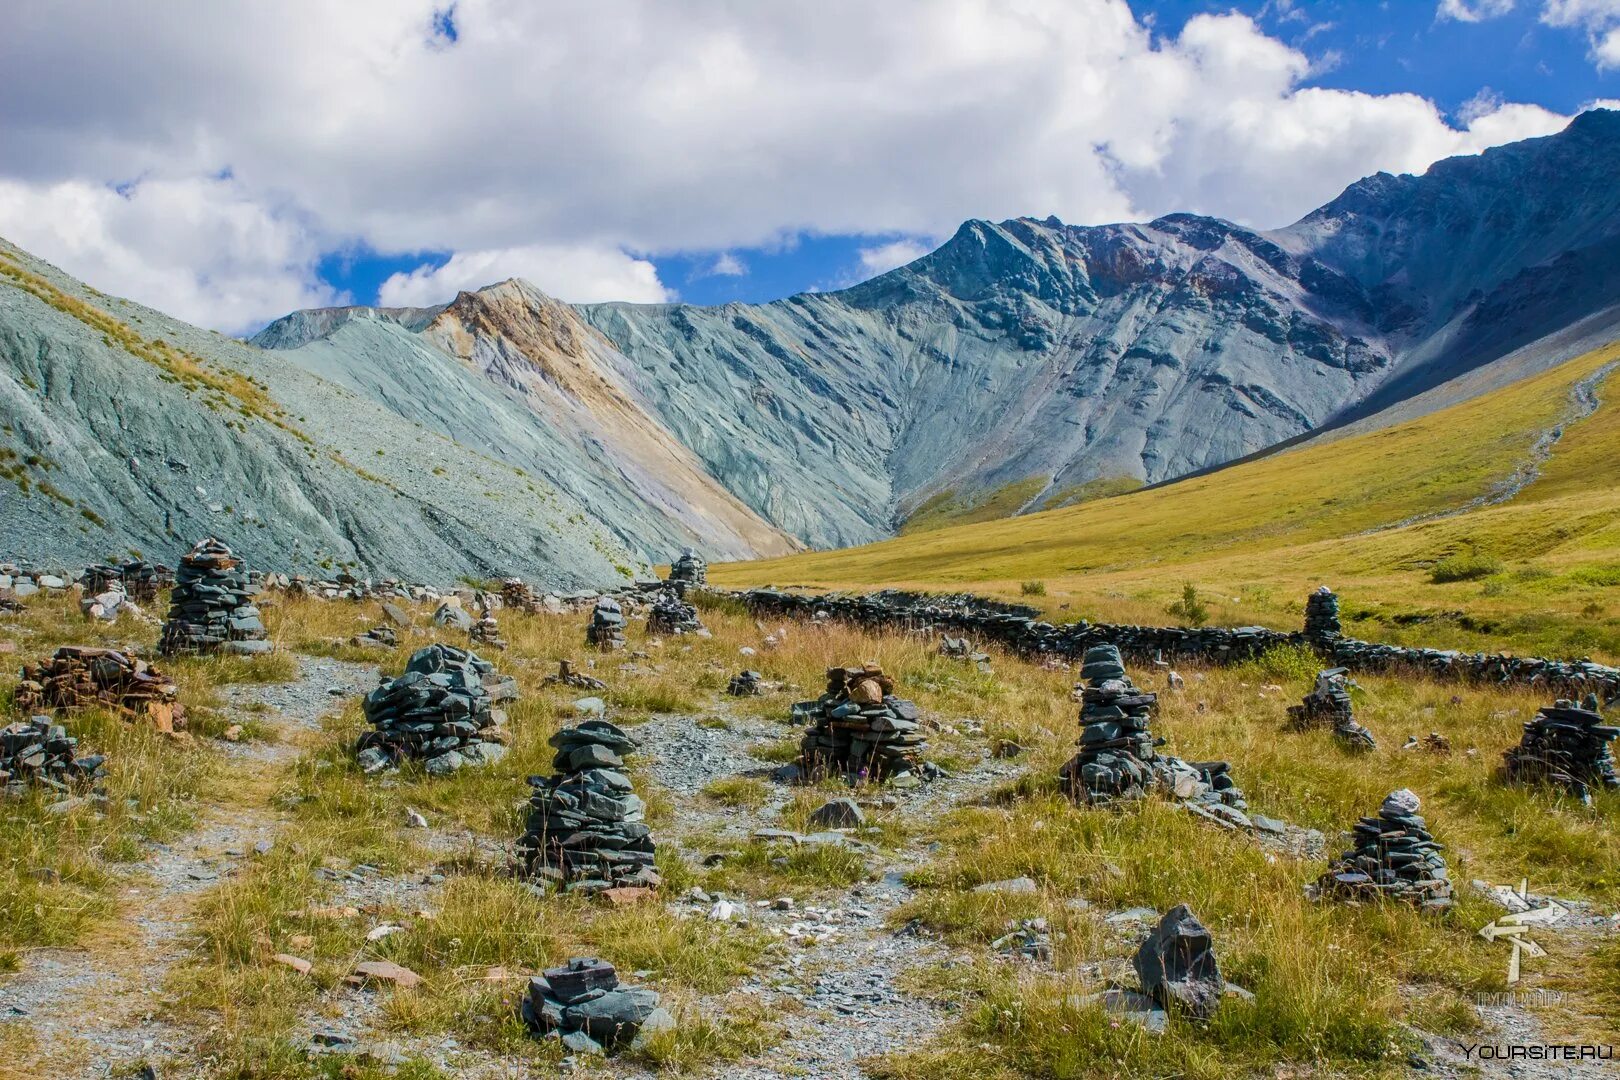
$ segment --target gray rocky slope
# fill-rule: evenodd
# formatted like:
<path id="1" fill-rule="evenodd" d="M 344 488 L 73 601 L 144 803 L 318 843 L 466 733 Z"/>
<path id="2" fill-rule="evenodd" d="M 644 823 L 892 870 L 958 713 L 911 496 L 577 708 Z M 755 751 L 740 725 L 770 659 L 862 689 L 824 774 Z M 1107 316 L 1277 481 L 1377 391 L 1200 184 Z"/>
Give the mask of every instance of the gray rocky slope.
<path id="1" fill-rule="evenodd" d="M 0 272 L 0 410 L 12 484 L 0 483 L 0 553 L 26 553 L 58 538 L 97 556 L 129 546 L 160 553 L 183 537 L 214 530 L 258 559 L 292 567 L 332 559 L 410 576 L 515 572 L 560 582 L 594 580 L 689 544 L 723 558 L 879 539 L 935 493 L 971 498 L 1017 482 L 1031 507 L 1056 504 L 1090 480 L 1130 476 L 1153 483 L 1218 465 L 1321 430 L 1434 406 L 1568 357 L 1573 344 L 1610 340 L 1620 297 L 1620 114 L 1595 111 L 1558 134 L 1436 164 L 1424 177 L 1370 176 L 1291 227 L 1263 232 L 1192 214 L 1090 228 L 1048 220 L 968 221 L 937 251 L 855 288 L 755 305 L 562 305 L 517 280 L 462 294 L 440 308 L 297 311 L 242 345 L 92 292 L 8 247 L 2 259 L 104 309 L 143 337 L 177 344 L 210 370 L 252 375 L 284 414 L 278 422 L 204 405 L 207 396 Z"/>

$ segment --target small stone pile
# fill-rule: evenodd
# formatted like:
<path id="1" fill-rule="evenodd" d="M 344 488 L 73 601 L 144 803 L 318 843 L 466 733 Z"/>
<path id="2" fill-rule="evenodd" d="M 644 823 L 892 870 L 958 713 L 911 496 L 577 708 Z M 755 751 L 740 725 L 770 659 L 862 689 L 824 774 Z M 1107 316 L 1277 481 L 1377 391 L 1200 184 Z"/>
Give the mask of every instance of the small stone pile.
<path id="1" fill-rule="evenodd" d="M 1306 637 L 1314 641 L 1319 641 L 1342 637 L 1338 597 L 1324 584 L 1308 596 L 1305 608 L 1304 631 Z"/>
<path id="2" fill-rule="evenodd" d="M 586 640 L 588 644 L 602 649 L 615 650 L 624 648 L 626 644 L 624 633 L 626 622 L 622 606 L 616 599 L 604 595 L 597 602 L 593 610 L 591 621 L 587 628 Z"/>
<path id="3" fill-rule="evenodd" d="M 792 708 L 794 718 L 811 724 L 801 741 L 801 776 L 809 781 L 833 774 L 874 780 L 895 779 L 910 776 L 918 766 L 918 757 L 926 741 L 919 728 L 920 713 L 914 702 L 894 696 L 894 683 L 875 662 L 856 667 L 837 667 L 827 670 L 827 691 L 817 700 L 795 704 Z"/>
<path id="4" fill-rule="evenodd" d="M 975 664 L 981 672 L 990 673 L 990 654 L 975 649 L 971 640 L 965 636 L 957 637 L 942 635 L 940 640 L 939 655 L 946 658 L 962 660 Z"/>
<path id="5" fill-rule="evenodd" d="M 1215 1014 L 1226 991 L 1226 985 L 1213 950 L 1212 935 L 1184 903 L 1168 912 L 1138 949 L 1133 964 L 1145 993 L 1164 1008 L 1198 1019 L 1208 1019 Z"/>
<path id="6" fill-rule="evenodd" d="M 0 729 L 0 787 L 9 795 L 20 795 L 32 784 L 66 791 L 70 784 L 98 778 L 105 774 L 105 758 L 100 755 L 76 757 L 77 739 L 68 736 L 64 727 L 53 723 L 46 716 L 35 716 L 29 720 L 12 723 Z"/>
<path id="7" fill-rule="evenodd" d="M 185 728 L 185 707 L 176 701 L 178 687 L 150 665 L 129 653 L 107 648 L 63 646 L 48 660 L 25 666 L 13 700 L 19 710 L 34 712 L 101 707 L 113 709 L 139 719 L 150 720 L 159 731 L 171 732 Z"/>
<path id="8" fill-rule="evenodd" d="M 1541 708 L 1533 719 L 1525 724 L 1520 744 L 1505 752 L 1504 777 L 1511 783 L 1539 783 L 1562 786 L 1588 805 L 1591 800 L 1591 788 L 1617 789 L 1620 785 L 1609 744 L 1620 735 L 1620 727 L 1605 724 L 1598 710 L 1596 696 L 1592 695 L 1580 705 L 1570 700 L 1558 700 L 1554 705 Z"/>
<path id="9" fill-rule="evenodd" d="M 570 1053 L 607 1053 L 635 1043 L 639 1036 L 673 1028 L 676 1024 L 670 1013 L 659 1006 L 659 996 L 655 991 L 621 985 L 613 965 L 593 958 L 573 958 L 563 967 L 545 970 L 542 976 L 532 977 L 520 1008 L 522 1019 L 532 1032 L 559 1038 Z"/>
<path id="10" fill-rule="evenodd" d="M 583 690 L 606 690 L 606 684 L 597 678 L 574 670 L 571 660 L 561 658 L 558 662 L 558 672 L 543 679 L 542 686 L 560 685 Z"/>
<path id="11" fill-rule="evenodd" d="M 648 616 L 647 626 L 649 634 L 669 634 L 674 635 L 695 632 L 703 628 L 694 606 L 682 600 L 675 590 L 662 590 L 653 600 Z"/>
<path id="12" fill-rule="evenodd" d="M 1287 708 L 1290 726 L 1297 731 L 1304 731 L 1323 726 L 1331 726 L 1336 737 L 1348 748 L 1358 752 L 1376 749 L 1376 741 L 1371 732 L 1354 719 L 1347 668 L 1338 667 L 1319 672 L 1315 686 L 1302 700 L 1301 704 Z"/>
<path id="13" fill-rule="evenodd" d="M 394 628 L 390 626 L 378 626 L 355 636 L 351 638 L 351 643 L 358 647 L 365 648 L 388 649 L 397 647 L 398 637 Z"/>
<path id="14" fill-rule="evenodd" d="M 1106 643 L 1086 650 L 1080 671 L 1085 684 L 1082 692 L 1080 752 L 1062 768 L 1058 780 L 1071 799 L 1094 802 L 1140 797 L 1162 780 L 1163 769 L 1154 747 L 1163 743 L 1151 734 L 1150 721 L 1157 704 L 1157 695 L 1137 689 L 1126 674 L 1118 647 Z"/>
<path id="15" fill-rule="evenodd" d="M 541 611 L 544 607 L 541 598 L 533 589 L 520 578 L 513 577 L 502 581 L 501 596 L 503 605 L 509 608 L 531 614 Z"/>
<path id="16" fill-rule="evenodd" d="M 552 762 L 555 776 L 528 778 L 533 790 L 525 833 L 518 842 L 528 876 L 553 882 L 570 891 L 597 892 L 612 888 L 651 889 L 661 884 L 654 865 L 655 845 L 644 819 L 644 807 L 625 773 L 623 755 L 637 748 L 637 742 L 606 720 L 591 720 L 557 732 L 549 741 L 557 750 Z"/>
<path id="17" fill-rule="evenodd" d="M 493 666 L 473 653 L 443 644 L 433 644 L 415 652 L 400 677 L 385 681 L 363 699 L 364 716 L 374 728 L 360 736 L 356 756 L 363 771 L 373 773 L 395 765 L 406 757 L 422 760 L 429 775 L 447 775 L 463 767 L 496 761 L 507 752 L 497 727 L 505 721 L 504 712 L 491 706 L 516 694 L 512 680 L 495 680 Z"/>
<path id="18" fill-rule="evenodd" d="M 753 670 L 744 670 L 731 678 L 726 689 L 728 695 L 736 697 L 761 696 L 764 692 L 762 675 L 758 672 Z"/>
<path id="19" fill-rule="evenodd" d="M 678 588 L 684 593 L 685 588 L 696 586 L 700 587 L 706 585 L 707 564 L 692 548 L 685 548 L 678 559 L 672 564 L 667 581 Z"/>
<path id="20" fill-rule="evenodd" d="M 1317 882 L 1320 894 L 1329 898 L 1357 901 L 1389 898 L 1415 904 L 1427 911 L 1440 911 L 1450 906 L 1452 889 L 1446 864 L 1441 855 L 1442 846 L 1434 840 L 1418 811 L 1421 805 L 1418 796 L 1406 788 L 1390 794 L 1382 803 L 1377 817 L 1363 817 L 1354 828 L 1355 845 Z"/>
<path id="21" fill-rule="evenodd" d="M 500 635 L 498 623 L 492 611 L 486 607 L 481 614 L 481 618 L 474 623 L 469 632 L 472 644 L 503 651 L 507 650 L 508 644 Z"/>
<path id="22" fill-rule="evenodd" d="M 163 626 L 159 649 L 163 654 L 228 652 L 246 655 L 271 652 L 272 647 L 253 601 L 260 588 L 250 582 L 245 568 L 226 545 L 215 538 L 201 540 L 180 562 L 167 621 Z"/>
<path id="23" fill-rule="evenodd" d="M 174 584 L 174 572 L 168 567 L 137 560 L 133 560 L 118 565 L 99 564 L 86 567 L 79 580 L 86 594 L 93 595 L 119 588 L 137 603 L 148 603 L 155 600 L 159 590 Z"/>
<path id="24" fill-rule="evenodd" d="M 49 594 L 60 594 L 69 586 L 65 574 L 31 571 L 12 563 L 0 563 L 0 595 L 8 601 L 18 601 L 35 595 L 43 591 Z M 21 605 L 8 605 L 8 610 L 22 610 Z"/>

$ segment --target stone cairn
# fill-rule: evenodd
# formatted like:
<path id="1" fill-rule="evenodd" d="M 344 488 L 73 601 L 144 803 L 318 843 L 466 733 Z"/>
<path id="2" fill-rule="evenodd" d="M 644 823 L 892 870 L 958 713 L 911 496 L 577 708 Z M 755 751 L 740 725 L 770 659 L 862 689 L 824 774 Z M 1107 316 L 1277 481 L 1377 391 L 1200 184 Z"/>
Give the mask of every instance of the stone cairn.
<path id="1" fill-rule="evenodd" d="M 469 633 L 472 644 L 502 651 L 507 650 L 508 644 L 500 635 L 498 623 L 491 608 L 484 608 L 481 612 L 481 616 L 470 628 Z"/>
<path id="2" fill-rule="evenodd" d="M 705 586 L 707 581 L 707 563 L 692 549 L 687 547 L 671 566 L 667 582 L 677 587 L 684 594 L 685 588 Z"/>
<path id="3" fill-rule="evenodd" d="M 363 699 L 364 714 L 373 729 L 363 733 L 357 746 L 357 759 L 364 772 L 373 773 L 398 764 L 404 757 L 422 760 L 429 775 L 447 775 L 463 767 L 496 761 L 507 752 L 498 728 L 505 720 L 504 712 L 491 706 L 517 695 L 512 679 L 495 679 L 493 666 L 473 653 L 443 644 L 432 644 L 414 653 L 401 676 L 385 681 Z"/>
<path id="4" fill-rule="evenodd" d="M 744 670 L 731 678 L 726 688 L 726 693 L 731 696 L 738 697 L 754 697 L 761 696 L 764 692 L 762 675 L 758 672 L 753 670 Z"/>
<path id="5" fill-rule="evenodd" d="M 618 600 L 604 595 L 596 603 L 587 630 L 586 639 L 588 644 L 601 649 L 615 650 L 624 648 L 626 644 L 624 633 L 626 622 L 622 606 Z"/>
<path id="6" fill-rule="evenodd" d="M 102 707 L 115 710 L 133 718 L 149 720 L 159 731 L 170 732 L 185 729 L 185 707 L 176 701 L 178 687 L 150 665 L 129 653 L 107 648 L 63 646 L 50 659 L 22 667 L 22 678 L 15 691 L 15 707 L 31 713 L 59 710 L 71 711 L 89 707 Z"/>
<path id="7" fill-rule="evenodd" d="M 1127 675 L 1117 646 L 1106 644 L 1090 647 L 1083 656 L 1081 674 L 1085 684 L 1082 693 L 1080 751 L 1060 770 L 1059 783 L 1069 798 L 1093 803 L 1142 796 L 1163 780 L 1163 767 L 1154 748 L 1163 743 L 1151 734 L 1150 721 L 1157 704 L 1157 695 L 1137 689 Z"/>
<path id="8" fill-rule="evenodd" d="M 695 632 L 703 628 L 694 606 L 682 600 L 675 590 L 666 589 L 659 592 L 653 601 L 648 614 L 647 627 L 649 633 L 676 635 Z"/>
<path id="9" fill-rule="evenodd" d="M 1342 637 L 1338 597 L 1325 585 L 1308 595 L 1305 608 L 1304 631 L 1306 637 L 1314 641 L 1324 641 Z"/>
<path id="10" fill-rule="evenodd" d="M 545 970 L 543 975 L 531 978 L 520 1008 L 522 1019 L 533 1033 L 559 1038 L 570 1053 L 607 1053 L 637 1042 L 638 1036 L 674 1028 L 674 1018 L 659 1005 L 659 995 L 653 990 L 620 985 L 614 966 L 594 958 L 573 958 L 564 966 Z"/>
<path id="11" fill-rule="evenodd" d="M 377 626 L 363 633 L 355 635 L 350 639 L 353 645 L 363 648 L 388 649 L 397 647 L 398 637 L 396 630 L 390 626 Z"/>
<path id="12" fill-rule="evenodd" d="M 1184 903 L 1168 912 L 1140 946 L 1132 963 L 1146 994 L 1164 1008 L 1198 1019 L 1208 1019 L 1214 1015 L 1227 989 L 1213 949 L 1212 935 Z"/>
<path id="13" fill-rule="evenodd" d="M 21 796 L 29 786 L 38 785 L 65 792 L 74 783 L 97 779 L 105 774 L 105 758 L 100 755 L 76 757 L 77 739 L 68 736 L 64 727 L 53 723 L 46 716 L 35 716 L 29 720 L 12 723 L 0 729 L 0 786 L 8 796 Z"/>
<path id="14" fill-rule="evenodd" d="M 1551 784 L 1565 788 L 1586 804 L 1591 804 L 1591 788 L 1616 790 L 1620 785 L 1609 744 L 1620 735 L 1620 727 L 1605 724 L 1598 708 L 1597 695 L 1591 695 L 1579 705 L 1569 700 L 1559 700 L 1554 705 L 1541 708 L 1533 719 L 1525 724 L 1520 744 L 1505 752 L 1504 775 L 1508 782 Z"/>
<path id="15" fill-rule="evenodd" d="M 606 690 L 606 684 L 597 678 L 574 670 L 571 660 L 562 659 L 558 661 L 558 672 L 547 676 L 542 681 L 542 686 L 560 685 L 583 690 Z"/>
<path id="16" fill-rule="evenodd" d="M 552 736 L 554 776 L 528 778 L 532 787 L 526 831 L 518 842 L 528 876 L 552 882 L 569 891 L 596 892 L 612 888 L 655 889 L 661 881 L 654 867 L 655 845 L 644 819 L 644 807 L 624 770 L 623 756 L 639 745 L 619 728 L 606 720 L 588 720 L 573 728 L 562 729 Z"/>
<path id="17" fill-rule="evenodd" d="M 509 608 L 531 614 L 541 611 L 543 606 L 541 598 L 531 587 L 519 578 L 507 578 L 502 582 L 501 595 L 503 605 Z"/>
<path id="18" fill-rule="evenodd" d="M 1377 817 L 1364 817 L 1353 827 L 1355 847 L 1344 854 L 1317 883 L 1320 894 L 1333 899 L 1356 901 L 1391 898 L 1415 904 L 1427 911 L 1440 911 L 1450 906 L 1452 889 L 1446 864 L 1441 855 L 1442 846 L 1435 841 L 1418 812 L 1421 804 L 1418 796 L 1406 788 L 1390 794 L 1382 803 Z"/>
<path id="19" fill-rule="evenodd" d="M 245 568 L 225 544 L 212 537 L 201 541 L 180 562 L 167 621 L 163 626 L 159 650 L 164 654 L 226 652 L 240 654 L 268 653 L 272 647 L 253 601 L 260 588 L 250 582 Z"/>
<path id="20" fill-rule="evenodd" d="M 149 603 L 155 600 L 159 590 L 173 585 L 175 580 L 174 571 L 167 567 L 133 559 L 120 565 L 100 564 L 87 566 L 79 580 L 86 594 L 93 595 L 110 591 L 119 586 L 136 603 Z"/>
<path id="21" fill-rule="evenodd" d="M 918 757 L 926 741 L 919 728 L 920 712 L 914 702 L 894 696 L 894 682 L 875 662 L 856 667 L 834 667 L 827 671 L 827 690 L 819 699 L 792 705 L 793 718 L 811 725 L 801 741 L 801 777 L 811 781 L 835 774 L 876 781 L 910 776 L 918 767 Z"/>
<path id="22" fill-rule="evenodd" d="M 1288 707 L 1289 724 L 1295 731 L 1305 731 L 1324 726 L 1331 726 L 1336 738 L 1349 749 L 1359 752 L 1376 749 L 1376 741 L 1371 732 L 1354 719 L 1347 668 L 1333 668 L 1319 672 L 1314 688 L 1302 700 L 1301 704 Z"/>

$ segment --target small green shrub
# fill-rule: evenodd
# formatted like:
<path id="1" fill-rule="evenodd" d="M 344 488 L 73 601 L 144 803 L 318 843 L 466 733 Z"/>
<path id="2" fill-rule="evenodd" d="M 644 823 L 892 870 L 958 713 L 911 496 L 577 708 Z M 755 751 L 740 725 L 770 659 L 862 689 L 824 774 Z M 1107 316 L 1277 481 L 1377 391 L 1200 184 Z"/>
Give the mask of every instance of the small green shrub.
<path id="1" fill-rule="evenodd" d="M 1448 556 L 1441 559 L 1430 570 L 1430 582 L 1436 584 L 1477 580 L 1499 573 L 1502 569 L 1501 562 L 1487 556 L 1470 553 Z"/>
<path id="2" fill-rule="evenodd" d="M 1183 584 L 1182 599 L 1167 606 L 1166 610 L 1167 614 L 1181 619 L 1193 626 L 1202 626 L 1208 621 L 1210 612 L 1199 596 L 1195 586 L 1191 581 Z"/>
<path id="3" fill-rule="evenodd" d="M 1046 587 L 1043 581 L 1035 580 L 1022 582 L 1020 589 L 1021 594 L 1027 596 L 1045 596 L 1047 592 Z"/>

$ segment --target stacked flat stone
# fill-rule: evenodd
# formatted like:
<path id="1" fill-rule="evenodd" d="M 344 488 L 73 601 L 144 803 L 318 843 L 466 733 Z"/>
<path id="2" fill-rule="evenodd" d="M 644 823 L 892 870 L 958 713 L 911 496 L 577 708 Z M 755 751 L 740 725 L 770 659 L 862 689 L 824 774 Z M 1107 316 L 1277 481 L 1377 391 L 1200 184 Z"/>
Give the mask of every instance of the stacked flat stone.
<path id="1" fill-rule="evenodd" d="M 474 622 L 469 632 L 471 643 L 502 651 L 507 650 L 508 644 L 500 635 L 498 623 L 492 611 L 486 608 L 482 613 L 480 619 Z"/>
<path id="2" fill-rule="evenodd" d="M 1319 672 L 1314 688 L 1302 700 L 1301 704 L 1288 707 L 1289 724 L 1294 730 L 1303 731 L 1325 726 L 1331 727 L 1337 739 L 1349 749 L 1360 752 L 1376 749 L 1376 741 L 1372 733 L 1354 719 L 1347 668 L 1333 668 Z"/>
<path id="3" fill-rule="evenodd" d="M 505 579 L 502 584 L 501 594 L 502 602 L 506 607 L 532 614 L 543 609 L 543 599 L 527 584 L 517 577 Z"/>
<path id="4" fill-rule="evenodd" d="M 1620 727 L 1606 724 L 1598 710 L 1596 696 L 1592 695 L 1580 705 L 1570 700 L 1559 700 L 1554 705 L 1541 708 L 1533 719 L 1525 724 L 1520 744 L 1505 752 L 1504 774 L 1508 782 L 1550 784 L 1565 788 L 1585 803 L 1590 803 L 1592 788 L 1613 790 L 1620 787 L 1609 743 L 1620 736 Z"/>
<path id="5" fill-rule="evenodd" d="M 726 689 L 728 695 L 737 697 L 760 696 L 764 693 L 762 676 L 759 672 L 751 670 L 744 670 L 731 678 Z"/>
<path id="6" fill-rule="evenodd" d="M 672 564 L 667 581 L 683 590 L 687 587 L 705 586 L 707 578 L 707 564 L 692 548 L 685 548 L 678 559 Z"/>
<path id="7" fill-rule="evenodd" d="M 221 652 L 251 654 L 270 652 L 272 647 L 253 601 L 260 588 L 250 582 L 244 566 L 221 541 L 211 538 L 199 542 L 180 562 L 167 621 L 163 627 L 159 650 L 164 654 Z"/>
<path id="8" fill-rule="evenodd" d="M 639 745 L 616 726 L 605 720 L 593 720 L 556 732 L 549 741 L 555 749 L 552 777 L 529 777 L 532 792 L 526 831 L 517 843 L 529 877 L 551 881 L 569 891 L 593 892 L 613 888 L 656 888 L 661 881 L 654 867 L 655 845 L 644 819 L 644 807 L 624 770 L 623 756 Z"/>
<path id="9" fill-rule="evenodd" d="M 1451 905 L 1452 888 L 1447 867 L 1441 853 L 1442 847 L 1427 829 L 1425 819 L 1419 815 L 1420 800 L 1412 791 L 1404 789 L 1392 793 L 1384 800 L 1376 817 L 1363 817 L 1354 828 L 1354 846 L 1319 880 L 1318 887 L 1323 896 L 1344 900 L 1394 899 L 1414 904 L 1428 911 L 1443 910 Z"/>
<path id="10" fill-rule="evenodd" d="M 532 977 L 520 1008 L 522 1019 L 533 1033 L 559 1038 L 570 1053 L 607 1053 L 634 1043 L 639 1035 L 674 1028 L 674 1018 L 659 1005 L 659 995 L 653 990 L 620 985 L 614 966 L 594 958 L 574 958 L 562 967 L 545 970 L 542 976 Z"/>
<path id="11" fill-rule="evenodd" d="M 1324 584 L 1308 596 L 1305 608 L 1304 631 L 1306 637 L 1314 641 L 1321 641 L 1342 637 L 1338 597 Z"/>
<path id="12" fill-rule="evenodd" d="M 120 564 L 97 564 L 86 567 L 79 580 L 86 593 L 92 595 L 107 592 L 119 586 L 136 603 L 148 603 L 155 599 L 158 591 L 173 584 L 175 575 L 169 568 L 137 560 L 133 560 Z"/>
<path id="13" fill-rule="evenodd" d="M 586 636 L 587 643 L 598 648 L 613 650 L 625 648 L 626 643 L 624 632 L 626 622 L 622 606 L 616 599 L 604 595 L 596 602 Z"/>
<path id="14" fill-rule="evenodd" d="M 363 648 L 390 649 L 396 647 L 398 643 L 397 633 L 393 627 L 387 626 L 379 626 L 351 638 L 351 644 Z"/>
<path id="15" fill-rule="evenodd" d="M 542 681 L 542 686 L 561 685 L 576 689 L 595 690 L 606 690 L 606 684 L 597 678 L 574 670 L 570 660 L 564 659 L 558 661 L 559 666 L 557 673 L 545 677 Z"/>
<path id="16" fill-rule="evenodd" d="M 374 728 L 362 735 L 357 746 L 358 763 L 368 774 L 396 765 L 405 758 L 421 760 L 429 775 L 447 775 L 463 767 L 496 761 L 507 752 L 498 726 L 505 722 L 504 712 L 491 706 L 516 694 L 512 682 L 495 678 L 493 666 L 473 653 L 443 644 L 433 644 L 415 652 L 400 677 L 385 681 L 363 699 L 364 714 Z"/>
<path id="17" fill-rule="evenodd" d="M 66 729 L 44 716 L 34 716 L 30 720 L 12 723 L 0 729 L 0 786 L 9 795 L 20 795 L 30 786 L 41 786 L 65 791 L 73 784 L 99 778 L 105 774 L 105 759 L 102 755 L 76 756 L 77 739 L 67 735 Z"/>
<path id="18" fill-rule="evenodd" d="M 926 742 L 919 725 L 920 712 L 914 702 L 894 696 L 894 683 L 874 662 L 856 667 L 837 667 L 827 670 L 827 691 L 817 700 L 795 704 L 792 708 L 794 718 L 811 724 L 801 741 L 801 774 L 808 780 L 840 774 L 852 779 L 885 780 L 909 775 L 917 768 L 918 758 Z"/>
<path id="19" fill-rule="evenodd" d="M 1118 648 L 1106 643 L 1086 650 L 1080 671 L 1085 684 L 1082 693 L 1080 751 L 1060 770 L 1060 785 L 1071 798 L 1094 803 L 1142 796 L 1164 780 L 1164 768 L 1154 748 L 1162 742 L 1153 737 L 1150 724 L 1157 702 L 1157 695 L 1137 689 L 1127 675 Z"/>
<path id="20" fill-rule="evenodd" d="M 21 711 L 36 712 L 102 707 L 112 709 L 133 717 L 150 719 L 162 731 L 180 730 L 186 725 L 184 707 L 177 702 L 178 687 L 160 672 L 132 654 L 108 648 L 61 646 L 50 659 L 22 667 L 22 678 L 15 691 L 14 705 Z"/>
<path id="21" fill-rule="evenodd" d="M 654 600 L 648 613 L 647 632 L 655 634 L 675 634 L 692 633 L 702 628 L 694 606 L 682 600 L 675 590 L 661 590 Z"/>

